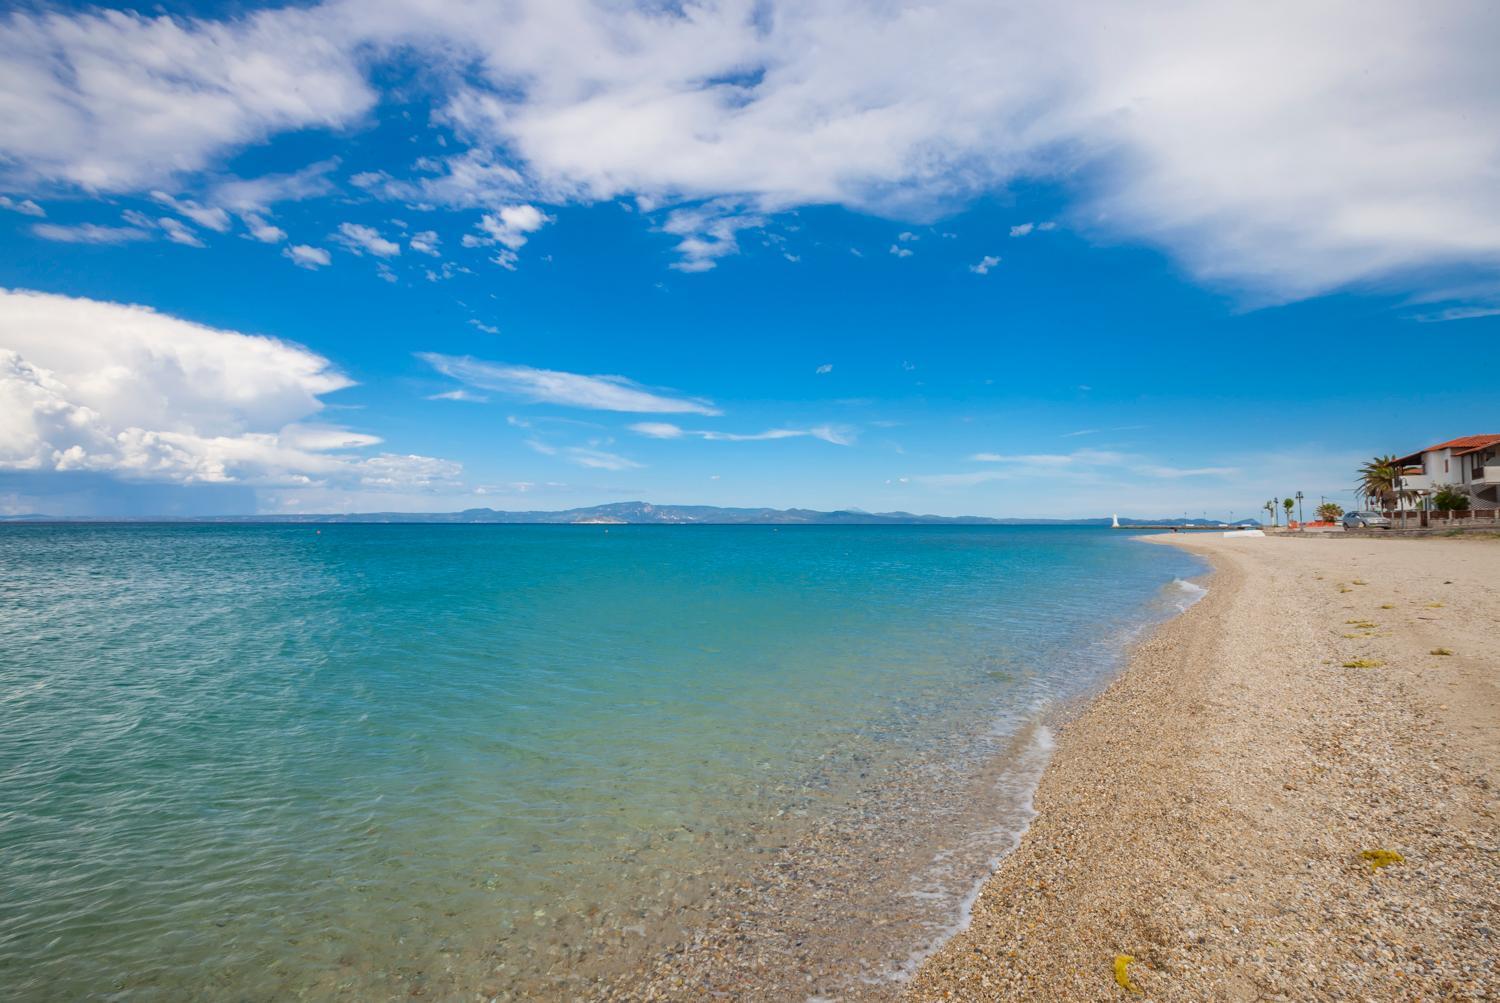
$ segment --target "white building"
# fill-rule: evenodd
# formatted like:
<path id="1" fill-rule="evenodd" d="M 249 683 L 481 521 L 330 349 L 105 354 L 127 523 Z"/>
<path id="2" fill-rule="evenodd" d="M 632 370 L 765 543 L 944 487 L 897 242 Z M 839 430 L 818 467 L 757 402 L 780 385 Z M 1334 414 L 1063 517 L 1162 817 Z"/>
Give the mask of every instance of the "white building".
<path id="1" fill-rule="evenodd" d="M 1402 485 L 1406 490 L 1429 496 L 1448 486 L 1469 497 L 1471 509 L 1500 509 L 1500 434 L 1466 436 L 1430 446 L 1420 451 L 1398 458 L 1395 463 L 1403 469 Z"/>

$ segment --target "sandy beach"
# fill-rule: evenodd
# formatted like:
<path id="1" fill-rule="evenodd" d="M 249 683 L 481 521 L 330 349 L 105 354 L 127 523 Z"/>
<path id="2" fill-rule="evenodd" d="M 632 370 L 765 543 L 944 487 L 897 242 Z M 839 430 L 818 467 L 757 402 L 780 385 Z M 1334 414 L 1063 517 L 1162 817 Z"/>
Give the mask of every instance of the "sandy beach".
<path id="1" fill-rule="evenodd" d="M 1215 567 L 1205 599 L 1138 645 L 1124 674 L 1059 733 L 1057 751 L 1036 792 L 1036 821 L 984 887 L 969 927 L 928 960 L 909 987 L 911 1001 L 960 1000 L 1463 1000 L 1500 999 L 1500 833 L 1496 797 L 1500 760 L 1500 541 L 1484 539 L 1228 539 L 1216 536 L 1153 537 L 1207 556 Z"/>

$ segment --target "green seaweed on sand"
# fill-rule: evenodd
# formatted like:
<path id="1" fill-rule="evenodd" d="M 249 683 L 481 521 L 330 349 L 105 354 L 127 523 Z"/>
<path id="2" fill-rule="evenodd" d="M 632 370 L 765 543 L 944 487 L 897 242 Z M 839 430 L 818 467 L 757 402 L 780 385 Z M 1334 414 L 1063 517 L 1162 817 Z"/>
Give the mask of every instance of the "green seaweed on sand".
<path id="1" fill-rule="evenodd" d="M 1369 864 L 1372 872 L 1392 864 L 1404 863 L 1404 856 L 1397 851 L 1382 849 L 1372 849 L 1360 852 L 1361 858 Z"/>
<path id="2" fill-rule="evenodd" d="M 1362 658 L 1343 662 L 1343 668 L 1368 669 L 1381 667 L 1383 663 L 1377 660 L 1364 659 Z"/>
<path id="3" fill-rule="evenodd" d="M 1114 977 L 1118 985 L 1130 993 L 1140 995 L 1141 991 L 1130 978 L 1128 967 L 1136 959 L 1132 956 L 1123 954 L 1116 954 L 1114 961 Z"/>

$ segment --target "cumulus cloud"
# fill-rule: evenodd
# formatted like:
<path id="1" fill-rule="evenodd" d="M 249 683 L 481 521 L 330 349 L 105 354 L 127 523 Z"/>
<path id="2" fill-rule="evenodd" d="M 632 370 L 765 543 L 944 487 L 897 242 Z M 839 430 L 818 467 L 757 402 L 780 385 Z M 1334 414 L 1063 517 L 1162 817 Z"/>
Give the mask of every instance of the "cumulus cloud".
<path id="1" fill-rule="evenodd" d="M 15 12 L 0 20 L 0 71 L 15 99 L 0 118 L 1 178 L 15 192 L 51 183 L 102 191 L 151 190 L 281 131 L 355 126 L 376 101 L 369 74 L 386 58 L 415 51 L 433 64 L 438 120 L 456 134 L 462 148 L 404 178 L 381 172 L 362 179 L 367 192 L 439 204 L 489 206 L 530 199 L 549 205 L 627 197 L 667 211 L 730 199 L 735 213 L 668 219 L 667 232 L 683 237 L 681 268 L 703 272 L 736 250 L 735 233 L 759 218 L 802 206 L 836 204 L 920 223 L 1019 181 L 1064 182 L 1075 199 L 1068 219 L 1084 234 L 1163 246 L 1198 277 L 1285 299 L 1370 281 L 1419 288 L 1444 265 L 1496 269 L 1500 254 L 1500 199 L 1492 138 L 1500 129 L 1500 65 L 1491 52 L 1500 17 L 1493 5 L 1461 2 L 1430 9 L 1390 0 L 1332 2 L 1266 10 L 1244 6 L 1117 5 L 1091 0 L 1046 5 L 956 0 L 909 4 L 750 2 L 640 6 L 571 0 L 435 5 L 414 0 L 329 0 L 216 20 L 152 17 L 120 12 Z"/>
<path id="2" fill-rule="evenodd" d="M 992 255 L 985 255 L 977 264 L 969 266 L 969 270 L 976 274 L 985 275 L 1001 262 L 1001 257 Z"/>
<path id="3" fill-rule="evenodd" d="M 708 271 L 716 267 L 718 258 L 738 253 L 738 234 L 740 230 L 761 228 L 767 222 L 763 215 L 745 211 L 735 200 L 721 199 L 670 211 L 660 228 L 663 232 L 681 238 L 675 248 L 681 259 L 670 267 L 687 273 Z"/>
<path id="4" fill-rule="evenodd" d="M 441 253 L 438 248 L 440 242 L 438 234 L 434 231 L 429 230 L 413 234 L 408 241 L 408 245 L 413 251 L 435 257 L 439 257 Z"/>
<path id="5" fill-rule="evenodd" d="M 182 483 L 234 483 L 287 486 L 337 484 L 376 488 L 429 486 L 453 481 L 461 472 L 457 464 L 434 458 L 358 452 L 380 442 L 379 437 L 315 421 L 323 406 L 321 396 L 353 385 L 328 360 L 304 348 L 272 338 L 215 329 L 173 318 L 146 308 L 26 291 L 0 291 L 0 469 L 100 472 L 127 478 Z"/>
<path id="6" fill-rule="evenodd" d="M 79 12 L 15 11 L 0 22 L 0 49 L 7 94 L 13 95 L 0 118 L 0 145 L 7 153 L 0 175 L 15 184 L 65 183 L 101 193 L 140 190 L 205 167 L 223 154 L 281 131 L 317 126 L 341 126 L 371 108 L 376 96 L 360 71 L 346 32 L 331 24 L 326 11 L 283 8 L 220 21 L 151 17 L 124 11 Z"/>
<path id="7" fill-rule="evenodd" d="M 711 402 L 703 399 L 669 396 L 652 391 L 622 376 L 606 375 L 583 375 L 432 353 L 418 353 L 418 357 L 442 373 L 470 386 L 511 395 L 533 401 L 588 409 L 640 413 L 688 413 L 716 415 L 721 413 Z"/>
<path id="8" fill-rule="evenodd" d="M 300 267 L 312 270 L 327 266 L 331 263 L 331 255 L 326 249 L 300 244 L 289 246 L 283 249 L 283 255 Z"/>
<path id="9" fill-rule="evenodd" d="M 492 260 L 503 267 L 514 270 L 519 259 L 518 250 L 527 243 L 531 235 L 553 219 L 532 205 L 523 204 L 503 207 L 494 212 L 483 214 L 478 225 L 479 233 L 466 235 L 461 239 L 464 247 L 498 246 L 497 253 Z"/>
<path id="10" fill-rule="evenodd" d="M 914 252 L 908 248 L 894 244 L 889 248 L 889 253 L 899 258 L 904 258 L 911 257 Z"/>

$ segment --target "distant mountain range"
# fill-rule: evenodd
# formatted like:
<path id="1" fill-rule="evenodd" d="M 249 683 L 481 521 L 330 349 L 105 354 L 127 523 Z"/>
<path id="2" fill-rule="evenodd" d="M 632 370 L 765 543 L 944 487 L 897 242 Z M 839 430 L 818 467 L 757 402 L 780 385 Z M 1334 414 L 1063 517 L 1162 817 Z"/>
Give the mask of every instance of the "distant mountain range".
<path id="1" fill-rule="evenodd" d="M 647 502 L 631 501 L 558 511 L 534 511 L 516 512 L 480 508 L 448 513 L 363 513 L 137 518 L 82 517 L 54 517 L 42 515 L 0 516 L 0 520 L 14 522 L 170 522 L 214 523 L 405 523 L 428 524 L 665 524 L 818 525 L 1110 525 L 1110 518 L 1078 519 L 1000 519 L 976 516 L 951 517 L 900 512 L 871 513 L 856 509 L 827 512 L 804 509 L 732 508 L 705 506 L 655 505 Z M 1119 519 L 1122 526 L 1164 524 L 1219 525 L 1215 519 Z M 1254 520 L 1243 520 L 1237 524 L 1258 525 Z"/>

